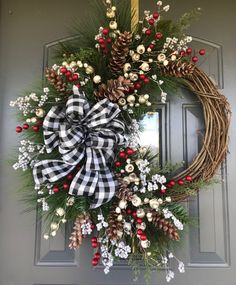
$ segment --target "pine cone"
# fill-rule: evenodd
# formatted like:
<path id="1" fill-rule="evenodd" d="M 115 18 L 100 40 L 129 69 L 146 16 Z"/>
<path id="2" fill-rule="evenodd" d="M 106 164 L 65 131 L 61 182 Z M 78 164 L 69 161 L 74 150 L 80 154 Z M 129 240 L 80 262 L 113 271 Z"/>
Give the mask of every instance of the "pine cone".
<path id="1" fill-rule="evenodd" d="M 69 245 L 69 248 L 72 249 L 78 249 L 82 243 L 83 237 L 81 225 L 85 223 L 90 221 L 90 219 L 89 215 L 85 213 L 78 216 L 75 221 L 73 229 L 74 230 L 71 234 L 70 238 L 69 238 L 71 241 Z"/>
<path id="2" fill-rule="evenodd" d="M 156 227 L 164 232 L 164 234 L 168 236 L 169 239 L 174 240 L 179 240 L 180 238 L 176 228 L 171 222 L 166 220 L 162 215 L 155 211 L 153 211 L 152 214 L 152 222 L 155 226 Z"/>
<path id="3" fill-rule="evenodd" d="M 46 72 L 46 76 L 49 82 L 54 86 L 56 90 L 60 92 L 64 92 L 66 91 L 66 87 L 67 83 L 65 83 L 61 77 L 62 76 L 60 76 L 51 68 L 47 68 Z"/>
<path id="4" fill-rule="evenodd" d="M 172 61 L 174 62 L 168 62 L 170 63 L 166 66 L 164 66 L 164 65 L 160 67 L 162 74 L 169 76 L 172 76 L 180 78 L 192 74 L 195 68 L 195 64 L 187 62 L 177 61 L 178 62 Z"/>
<path id="5" fill-rule="evenodd" d="M 122 211 L 121 214 L 116 213 L 115 208 L 113 208 L 113 209 L 109 214 L 107 222 L 108 222 L 108 226 L 106 232 L 108 236 L 109 239 L 114 240 L 118 240 L 122 237 L 123 231 L 123 221 L 118 221 L 118 219 L 117 219 L 119 215 L 122 215 Z"/>
<path id="6" fill-rule="evenodd" d="M 131 200 L 133 193 L 129 187 L 128 186 L 128 185 L 119 174 L 116 174 L 119 185 L 118 192 L 117 190 L 116 195 L 120 200 L 124 200 L 128 201 Z"/>
<path id="7" fill-rule="evenodd" d="M 123 76 L 119 76 L 118 79 L 113 80 L 113 79 L 107 81 L 107 85 L 105 84 L 101 84 L 98 86 L 98 90 L 94 92 L 94 96 L 101 99 L 106 98 L 113 102 L 117 102 L 121 97 L 125 97 L 125 93 L 127 90 L 128 92 L 130 87 L 133 87 L 133 83 L 129 80 L 124 78 Z"/>
<path id="8" fill-rule="evenodd" d="M 132 34 L 129 32 L 123 32 L 125 33 L 121 33 L 115 42 L 113 43 L 111 53 L 111 57 L 109 65 L 111 71 L 114 75 L 118 75 L 122 73 L 123 67 L 126 61 L 126 57 L 128 56 L 129 52 L 129 45 L 131 44 L 132 40 Z"/>

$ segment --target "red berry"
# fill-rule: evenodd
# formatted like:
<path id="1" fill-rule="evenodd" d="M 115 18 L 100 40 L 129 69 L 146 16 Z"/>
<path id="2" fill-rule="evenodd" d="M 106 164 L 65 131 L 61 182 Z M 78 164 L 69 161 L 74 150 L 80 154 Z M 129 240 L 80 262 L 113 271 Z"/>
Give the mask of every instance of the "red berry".
<path id="1" fill-rule="evenodd" d="M 96 225 L 95 224 L 91 224 L 91 228 L 93 231 L 96 227 Z"/>
<path id="2" fill-rule="evenodd" d="M 102 38 L 99 38 L 98 41 L 99 44 L 104 44 L 105 42 L 106 41 Z"/>
<path id="3" fill-rule="evenodd" d="M 67 190 L 69 189 L 70 185 L 68 183 L 64 183 L 63 186 L 64 189 Z"/>
<path id="4" fill-rule="evenodd" d="M 192 176 L 186 176 L 185 180 L 186 178 L 186 181 L 191 182 L 192 180 Z"/>
<path id="5" fill-rule="evenodd" d="M 149 84 L 150 82 L 150 80 L 147 76 L 144 80 L 145 85 L 146 84 Z"/>
<path id="6" fill-rule="evenodd" d="M 180 53 L 181 56 L 184 56 L 185 55 L 185 51 L 183 50 L 181 50 Z"/>
<path id="7" fill-rule="evenodd" d="M 159 14 L 156 10 L 153 14 L 153 18 L 156 19 L 160 18 L 159 17 Z"/>
<path id="8" fill-rule="evenodd" d="M 120 161 L 116 161 L 115 164 L 116 167 L 120 167 L 121 166 L 121 162 Z"/>
<path id="9" fill-rule="evenodd" d="M 136 221 L 138 224 L 142 224 L 142 219 L 141 218 L 137 218 Z"/>
<path id="10" fill-rule="evenodd" d="M 171 180 L 168 184 L 172 185 L 170 186 L 175 186 L 176 182 L 173 180 Z"/>
<path id="11" fill-rule="evenodd" d="M 161 194 L 165 194 L 166 193 L 166 189 L 160 189 Z"/>
<path id="12" fill-rule="evenodd" d="M 168 183 L 166 186 L 168 188 L 172 188 L 172 185 Z"/>
<path id="13" fill-rule="evenodd" d="M 138 235 L 142 235 L 143 233 L 144 232 L 140 229 L 138 229 L 137 232 Z"/>
<path id="14" fill-rule="evenodd" d="M 128 215 L 129 213 L 129 215 L 132 214 L 132 210 L 128 208 L 126 211 Z"/>
<path id="15" fill-rule="evenodd" d="M 135 212 L 133 212 L 132 215 L 135 219 L 137 217 L 137 213 Z"/>
<path id="16" fill-rule="evenodd" d="M 109 29 L 108 28 L 104 28 L 102 31 L 103 36 L 104 35 L 107 35 L 109 33 Z"/>
<path id="17" fill-rule="evenodd" d="M 124 159 L 125 157 L 126 159 L 126 153 L 124 151 L 120 151 L 122 152 L 119 152 L 119 157 Z"/>
<path id="18" fill-rule="evenodd" d="M 67 68 L 65 67 L 61 67 L 60 70 L 61 73 L 64 74 L 67 72 Z"/>
<path id="19" fill-rule="evenodd" d="M 151 36 L 151 31 L 152 30 L 148 29 L 145 31 L 145 35 L 149 36 L 150 34 Z"/>
<path id="20" fill-rule="evenodd" d="M 198 62 L 198 57 L 197 56 L 193 56 L 192 59 L 192 60 L 194 63 Z"/>
<path id="21" fill-rule="evenodd" d="M 154 49 L 155 45 L 151 43 L 149 46 L 150 49 Z"/>
<path id="22" fill-rule="evenodd" d="M 22 127 L 21 126 L 17 126 L 15 130 L 16 130 L 17 133 L 21 133 L 22 131 Z"/>
<path id="23" fill-rule="evenodd" d="M 28 129 L 29 128 L 29 124 L 25 123 L 25 125 L 24 123 L 22 127 L 24 128 L 22 129 Z"/>
<path id="24" fill-rule="evenodd" d="M 78 74 L 73 74 L 72 78 L 74 81 L 78 80 L 79 76 L 78 78 Z"/>
<path id="25" fill-rule="evenodd" d="M 72 174 L 68 174 L 67 177 L 68 180 L 72 180 L 74 177 L 74 175 Z"/>
<path id="26" fill-rule="evenodd" d="M 93 248 L 97 248 L 98 244 L 97 242 L 92 242 L 92 244 L 91 244 Z"/>
<path id="27" fill-rule="evenodd" d="M 73 77 L 71 76 L 69 76 L 68 79 L 71 83 L 73 81 Z"/>
<path id="28" fill-rule="evenodd" d="M 140 74 L 139 77 L 142 81 L 143 80 L 146 78 L 145 74 Z"/>
<path id="29" fill-rule="evenodd" d="M 91 240 L 92 244 L 93 243 L 97 242 L 97 237 L 92 237 Z"/>
<path id="30" fill-rule="evenodd" d="M 178 182 L 179 185 L 182 186 L 184 185 L 184 181 L 181 179 L 179 179 Z"/>
<path id="31" fill-rule="evenodd" d="M 92 260 L 92 266 L 97 266 L 99 261 L 98 259 L 94 257 Z"/>
<path id="32" fill-rule="evenodd" d="M 102 44 L 100 44 L 100 46 L 102 49 L 106 49 L 106 44 L 104 43 Z"/>
<path id="33" fill-rule="evenodd" d="M 206 52 L 205 49 L 201 49 L 200 48 L 199 53 L 201 56 L 205 55 Z"/>
<path id="34" fill-rule="evenodd" d="M 112 38 L 107 38 L 107 43 L 110 44 L 112 43 Z"/>
<path id="35" fill-rule="evenodd" d="M 162 33 L 161 32 L 157 32 L 155 36 L 156 39 L 159 40 L 162 38 Z"/>
<path id="36" fill-rule="evenodd" d="M 126 152 L 128 155 L 133 155 L 135 152 L 133 149 L 129 148 L 128 148 Z"/>
<path id="37" fill-rule="evenodd" d="M 187 48 L 186 52 L 187 54 L 191 54 L 192 52 L 192 48 Z"/>
<path id="38" fill-rule="evenodd" d="M 140 89 L 141 88 L 141 84 L 137 82 L 137 83 L 134 84 L 134 88 L 136 89 Z"/>
<path id="39" fill-rule="evenodd" d="M 81 88 L 81 85 L 79 84 L 74 85 L 79 89 Z"/>
<path id="40" fill-rule="evenodd" d="M 99 260 L 101 257 L 101 256 L 100 252 L 96 252 L 94 255 L 94 259 L 95 258 Z"/>
<path id="41" fill-rule="evenodd" d="M 154 25 L 155 21 L 152 17 L 151 19 L 148 20 L 148 22 L 150 25 Z"/>
<path id="42" fill-rule="evenodd" d="M 143 235 L 140 235 L 140 239 L 143 241 L 147 240 L 147 236 L 145 234 L 141 234 Z"/>
<path id="43" fill-rule="evenodd" d="M 71 76 L 71 72 L 69 71 L 68 71 L 64 74 L 68 77 L 70 77 Z"/>
<path id="44" fill-rule="evenodd" d="M 40 128 L 38 125 L 34 125 L 33 127 L 32 125 L 32 128 L 34 132 L 38 132 Z"/>
<path id="45" fill-rule="evenodd" d="M 58 193 L 60 190 L 58 186 L 54 186 L 52 190 L 53 190 L 54 193 Z"/>

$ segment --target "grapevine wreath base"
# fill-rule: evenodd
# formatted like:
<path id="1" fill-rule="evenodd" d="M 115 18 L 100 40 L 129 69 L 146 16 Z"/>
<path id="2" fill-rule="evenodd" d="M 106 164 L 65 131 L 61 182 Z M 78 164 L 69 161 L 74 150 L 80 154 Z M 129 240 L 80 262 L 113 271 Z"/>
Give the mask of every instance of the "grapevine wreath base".
<path id="1" fill-rule="evenodd" d="M 94 249 L 91 266 L 96 266 L 101 262 L 104 266 L 104 272 L 108 273 L 116 259 L 127 259 L 137 275 L 141 259 L 147 272 L 145 276 L 147 281 L 152 270 L 156 268 L 165 268 L 168 282 L 174 277 L 174 273 L 168 265 L 170 259 L 177 261 L 179 272 L 184 272 L 184 264 L 172 253 L 175 246 L 178 246 L 184 227 L 192 221 L 182 202 L 201 188 L 210 184 L 215 172 L 226 156 L 228 144 L 228 135 L 231 112 L 230 107 L 225 97 L 221 95 L 207 75 L 197 67 L 198 58 L 207 52 L 203 49 L 196 51 L 189 46 L 193 38 L 184 34 L 185 29 L 198 11 L 184 14 L 176 23 L 163 19 L 170 6 L 158 1 L 156 11 L 146 11 L 133 32 L 129 32 L 128 1 L 117 1 L 117 5 L 110 0 L 104 1 L 91 1 L 98 6 L 94 18 L 99 19 L 99 32 L 94 38 L 96 27 L 82 19 L 77 28 L 78 42 L 73 45 L 62 43 L 53 66 L 47 68 L 42 90 L 19 97 L 9 105 L 19 108 L 21 125 L 16 126 L 16 132 L 24 136 L 20 142 L 18 160 L 13 167 L 24 171 L 28 187 L 24 187 L 24 198 L 31 208 L 38 204 L 39 212 L 46 222 L 44 238 L 48 239 L 56 235 L 60 227 L 67 222 L 74 222 L 73 230 L 69 239 L 69 248 L 78 250 L 84 239 L 91 234 L 91 245 Z M 187 169 L 176 175 L 181 167 L 170 162 L 160 166 L 157 154 L 147 146 L 140 145 L 139 135 L 142 130 L 142 119 L 153 112 L 159 99 L 165 104 L 168 93 L 173 95 L 178 86 L 191 90 L 202 104 L 205 121 L 205 133 L 201 150 Z M 35 191 L 31 191 L 35 183 Z"/>

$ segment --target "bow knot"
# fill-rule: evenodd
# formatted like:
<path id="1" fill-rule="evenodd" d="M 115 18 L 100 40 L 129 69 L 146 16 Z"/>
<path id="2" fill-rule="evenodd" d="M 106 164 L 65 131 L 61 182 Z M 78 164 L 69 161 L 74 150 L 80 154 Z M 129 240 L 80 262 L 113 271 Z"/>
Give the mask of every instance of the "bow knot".
<path id="1" fill-rule="evenodd" d="M 64 177 L 74 169 L 83 160 L 84 164 L 74 178 L 70 186 L 69 194 L 79 195 L 96 196 L 91 207 L 96 208 L 107 202 L 114 196 L 117 184 L 114 174 L 110 171 L 110 165 L 114 159 L 114 148 L 118 145 L 122 145 L 125 143 L 124 132 L 124 124 L 116 118 L 120 112 L 119 108 L 108 100 L 104 99 L 91 108 L 84 94 L 80 94 L 74 86 L 74 95 L 70 96 L 65 107 L 58 106 L 51 108 L 44 120 L 43 126 L 44 130 L 44 139 L 47 151 L 49 154 L 54 148 L 58 147 L 62 160 L 44 160 L 35 164 L 33 172 L 35 183 L 39 185 L 47 181 L 54 182 Z"/>

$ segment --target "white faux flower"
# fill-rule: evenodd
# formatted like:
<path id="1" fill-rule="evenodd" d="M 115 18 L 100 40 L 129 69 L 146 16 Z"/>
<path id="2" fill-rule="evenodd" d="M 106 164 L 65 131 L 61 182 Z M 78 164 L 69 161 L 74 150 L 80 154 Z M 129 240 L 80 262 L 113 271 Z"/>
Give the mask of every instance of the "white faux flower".
<path id="1" fill-rule="evenodd" d="M 150 67 L 148 63 L 147 62 L 143 62 L 142 65 L 141 64 L 139 68 L 141 69 L 141 70 L 146 72 L 150 70 Z"/>
<path id="2" fill-rule="evenodd" d="M 137 195 L 133 195 L 131 201 L 133 205 L 133 206 L 138 207 L 142 204 L 142 202 L 141 197 L 140 199 Z"/>
<path id="3" fill-rule="evenodd" d="M 150 241 L 146 240 L 142 241 L 141 240 L 141 244 L 142 248 L 146 249 L 146 248 L 150 247 Z"/>
<path id="4" fill-rule="evenodd" d="M 159 205 L 159 203 L 157 199 L 155 198 L 154 198 L 150 200 L 149 203 L 150 207 L 153 209 L 158 209 Z"/>
<path id="5" fill-rule="evenodd" d="M 140 57 L 141 56 L 137 53 L 136 53 L 132 55 L 132 60 L 135 61 L 139 61 Z"/>
<path id="6" fill-rule="evenodd" d="M 137 50 L 137 53 L 140 54 L 144 54 L 145 50 L 145 46 L 143 45 L 139 45 L 136 50 Z"/>
<path id="7" fill-rule="evenodd" d="M 160 53 L 157 58 L 159 62 L 164 62 L 166 59 L 166 55 L 164 53 Z"/>
<path id="8" fill-rule="evenodd" d="M 56 214 L 61 217 L 64 216 L 65 212 L 66 211 L 62 208 L 58 208 L 57 210 L 56 208 Z"/>
<path id="9" fill-rule="evenodd" d="M 165 201 L 169 203 L 171 202 L 171 197 L 166 197 Z"/>
<path id="10" fill-rule="evenodd" d="M 169 11 L 170 7 L 170 5 L 167 5 L 163 7 L 163 9 L 165 12 Z"/>

